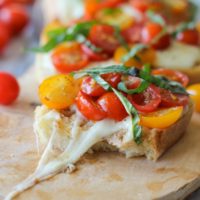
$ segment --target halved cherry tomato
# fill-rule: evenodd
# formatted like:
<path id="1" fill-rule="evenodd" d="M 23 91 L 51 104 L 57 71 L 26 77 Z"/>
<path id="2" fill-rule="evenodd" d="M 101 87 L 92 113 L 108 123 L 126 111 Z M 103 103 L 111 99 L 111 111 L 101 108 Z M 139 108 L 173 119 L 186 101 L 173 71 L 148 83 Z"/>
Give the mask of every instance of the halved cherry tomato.
<path id="1" fill-rule="evenodd" d="M 13 35 L 18 34 L 23 30 L 28 23 L 29 19 L 29 16 L 27 11 L 26 8 L 20 5 L 14 4 L 9 4 L 5 6 L 1 9 L 0 16 L 0 20 L 2 21 L 10 27 L 10 30 L 12 30 Z"/>
<path id="2" fill-rule="evenodd" d="M 192 100 L 194 101 L 195 105 L 195 110 L 198 112 L 200 112 L 200 84 L 192 84 L 194 85 L 190 85 L 187 89 L 188 93 L 189 93 Z"/>
<path id="3" fill-rule="evenodd" d="M 178 71 L 169 69 L 156 69 L 152 71 L 152 74 L 155 75 L 159 75 L 164 76 L 170 80 L 176 81 L 180 83 L 185 87 L 188 85 L 189 81 L 189 80 L 188 76 Z"/>
<path id="4" fill-rule="evenodd" d="M 200 41 L 200 37 L 199 32 L 195 29 L 189 29 L 187 30 L 186 30 L 177 34 L 176 39 L 181 42 L 192 45 L 198 45 Z"/>
<path id="5" fill-rule="evenodd" d="M 151 42 L 158 37 L 161 32 L 162 32 L 163 28 L 162 26 L 156 23 L 150 22 L 142 29 L 142 30 L 141 34 L 143 43 L 151 45 L 154 48 L 160 50 L 162 50 L 166 48 L 170 45 L 170 37 L 168 33 L 167 33 L 162 36 L 154 43 Z"/>
<path id="6" fill-rule="evenodd" d="M 150 113 L 146 115 L 140 115 L 140 124 L 143 126 L 151 128 L 155 128 L 162 129 L 166 128 L 170 126 L 179 120 L 181 116 L 183 111 L 183 107 L 179 106 L 181 107 L 175 107 L 166 109 L 162 109 L 152 113 Z"/>
<path id="7" fill-rule="evenodd" d="M 115 35 L 115 30 L 112 26 L 108 25 L 94 25 L 91 29 L 89 34 L 89 38 L 92 43 L 98 47 L 103 49 L 103 51 L 107 53 L 112 55 L 116 49 L 119 45 L 119 41 L 117 39 Z"/>
<path id="8" fill-rule="evenodd" d="M 84 78 L 82 83 L 81 86 L 81 91 L 86 94 L 90 96 L 97 97 L 98 97 L 106 93 L 106 90 L 101 87 L 100 85 L 95 82 L 95 80 L 90 77 L 85 77 L 87 78 Z M 116 88 L 121 79 L 121 75 L 120 74 L 110 73 L 111 74 L 106 74 L 102 75 L 102 79 L 103 77 L 112 87 Z"/>
<path id="9" fill-rule="evenodd" d="M 11 38 L 11 34 L 10 30 L 4 23 L 0 21 L 0 52 L 7 46 Z"/>
<path id="10" fill-rule="evenodd" d="M 77 43 L 73 43 L 71 44 L 62 44 L 60 45 L 56 48 L 54 50 L 51 57 L 54 65 L 57 70 L 62 73 L 69 73 L 83 68 L 87 65 L 89 61 L 87 56 L 82 52 L 81 45 Z"/>
<path id="11" fill-rule="evenodd" d="M 19 94 L 19 89 L 20 91 L 19 85 L 15 77 L 8 73 L 4 72 L 0 72 L 0 104 L 4 105 L 8 105 L 14 102 L 17 98 Z"/>
<path id="12" fill-rule="evenodd" d="M 102 61 L 108 59 L 108 55 L 107 54 L 102 52 L 101 54 L 101 52 L 99 53 L 93 51 L 88 47 L 86 45 L 82 44 L 81 47 L 84 53 L 93 61 Z"/>
<path id="13" fill-rule="evenodd" d="M 153 10 L 160 10 L 162 8 L 162 4 L 161 2 L 157 2 L 149 0 L 131 0 L 131 5 L 136 9 L 141 12 L 143 12 L 143 13 L 150 9 Z"/>
<path id="14" fill-rule="evenodd" d="M 122 32 L 122 35 L 128 43 L 133 43 L 142 41 L 141 40 L 141 33 L 143 26 L 143 24 L 139 23 L 135 23 L 137 24 L 134 24 L 130 27 L 126 29 L 125 28 Z"/>
<path id="15" fill-rule="evenodd" d="M 95 12 L 97 12 L 105 8 L 112 8 L 123 2 L 125 0 L 85 0 L 85 11 L 87 16 L 92 17 L 97 13 Z"/>
<path id="16" fill-rule="evenodd" d="M 128 14 L 123 10 L 118 7 L 116 8 L 107 8 L 100 11 L 95 15 L 95 19 L 96 19 L 102 23 L 104 24 L 108 24 L 110 25 L 119 27 L 122 31 L 123 30 L 133 25 L 134 24 L 134 20 L 133 16 L 132 16 Z"/>
<path id="17" fill-rule="evenodd" d="M 67 108 L 73 104 L 75 100 L 75 98 L 80 88 L 80 80 L 74 80 L 72 76 L 63 74 L 61 75 L 56 75 L 48 78 L 42 82 L 39 88 L 39 95 L 41 102 L 45 105 L 50 108 L 57 109 L 63 109 Z"/>
<path id="18" fill-rule="evenodd" d="M 104 111 L 92 98 L 80 91 L 77 96 L 76 99 L 76 103 L 77 107 L 84 117 L 85 116 L 87 119 L 95 121 L 99 121 L 105 118 L 106 118 L 106 113 Z"/>
<path id="19" fill-rule="evenodd" d="M 160 88 L 159 87 L 159 91 L 161 98 L 161 103 L 160 105 L 164 107 L 171 107 L 180 106 L 184 106 L 188 105 L 189 101 L 189 97 L 187 95 L 179 94 L 175 94 L 168 90 L 167 90 Z"/>
<path id="20" fill-rule="evenodd" d="M 142 68 L 143 63 L 153 63 L 155 59 L 155 50 L 151 48 L 147 48 L 149 49 L 145 49 L 138 53 L 137 55 L 140 59 L 141 61 L 136 60 L 135 58 L 130 58 L 127 62 L 123 63 L 127 66 L 135 66 L 140 68 L 141 66 Z M 128 52 L 128 50 L 124 47 L 118 47 L 115 52 L 114 55 L 114 59 L 117 63 L 121 63 L 122 61 L 123 56 L 125 56 Z"/>
<path id="21" fill-rule="evenodd" d="M 117 96 L 112 92 L 107 92 L 97 100 L 98 105 L 100 105 L 103 110 L 104 110 L 107 115 L 107 117 L 113 119 L 117 121 L 121 121 L 123 119 L 127 116 L 127 113 L 124 107 Z"/>
<path id="22" fill-rule="evenodd" d="M 154 85 L 151 85 L 142 93 L 132 95 L 128 95 L 128 98 L 133 105 L 138 111 L 146 113 L 155 111 L 158 107 L 161 101 L 161 97 L 158 90 Z"/>

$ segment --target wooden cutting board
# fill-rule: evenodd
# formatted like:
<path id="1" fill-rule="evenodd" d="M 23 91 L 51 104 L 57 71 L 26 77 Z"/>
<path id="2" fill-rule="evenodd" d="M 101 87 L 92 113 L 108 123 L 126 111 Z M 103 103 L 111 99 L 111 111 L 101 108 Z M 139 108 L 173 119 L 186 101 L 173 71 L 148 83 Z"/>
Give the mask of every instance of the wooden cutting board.
<path id="1" fill-rule="evenodd" d="M 127 159 L 116 153 L 101 153 L 84 156 L 78 164 L 78 170 L 71 174 L 62 173 L 47 181 L 41 183 L 17 197 L 16 200 L 59 200 L 63 199 L 76 200 L 112 200 L 136 200 L 165 199 L 169 200 L 182 199 L 195 190 L 200 186 L 200 115 L 195 114 L 184 137 L 173 147 L 157 162 L 148 161 L 144 158 Z M 21 79 L 22 87 L 22 92 L 20 98 L 12 107 L 0 107 L 0 199 L 4 197 L 15 185 L 23 180 L 34 171 L 40 156 L 36 150 L 35 138 L 32 127 L 34 104 L 37 100 L 34 95 L 35 88 L 31 86 L 30 74 L 28 79 L 27 77 Z"/>

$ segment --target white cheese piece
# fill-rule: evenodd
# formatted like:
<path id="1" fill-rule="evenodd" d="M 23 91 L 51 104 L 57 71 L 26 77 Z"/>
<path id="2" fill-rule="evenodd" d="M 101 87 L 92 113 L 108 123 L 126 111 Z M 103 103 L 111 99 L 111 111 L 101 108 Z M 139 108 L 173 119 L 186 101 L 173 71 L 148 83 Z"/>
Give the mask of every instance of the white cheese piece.
<path id="1" fill-rule="evenodd" d="M 155 66 L 159 67 L 175 69 L 186 69 L 194 67 L 197 63 L 200 63 L 200 48 L 199 48 L 195 46 L 185 44 L 177 42 L 173 42 L 169 48 L 162 51 L 157 51 L 156 54 L 156 59 L 154 63 Z"/>
<path id="2" fill-rule="evenodd" d="M 56 0 L 56 2 L 54 2 L 51 0 L 43 0 L 42 4 L 43 8 L 43 12 L 45 13 L 45 20 L 47 23 L 57 19 L 63 23 L 63 24 L 67 24 L 69 22 L 73 20 L 81 17 L 84 15 L 84 11 L 83 0 Z"/>
<path id="3" fill-rule="evenodd" d="M 27 189 L 34 186 L 37 183 L 55 175 L 60 172 L 68 168 L 73 169 L 73 164 L 75 164 L 80 158 L 85 153 L 96 144 L 106 139 L 106 138 L 110 138 L 113 134 L 123 130 L 127 136 L 123 138 L 125 138 L 125 142 L 133 141 L 133 137 L 131 127 L 131 121 L 130 116 L 120 122 L 116 122 L 110 119 L 106 119 L 98 122 L 85 121 L 85 120 L 78 111 L 70 117 L 66 117 L 60 113 L 54 110 L 48 110 L 45 106 L 37 107 L 36 114 L 36 119 L 34 125 L 34 130 L 39 134 L 39 138 L 42 142 L 46 141 L 49 137 L 48 142 L 39 162 L 38 166 L 35 172 L 26 180 L 17 186 L 4 200 L 10 200 L 21 193 Z M 117 146 L 122 146 L 119 142 Z M 67 128 L 63 126 L 66 124 Z M 86 123 L 83 125 L 84 121 Z M 60 141 L 64 140 L 64 142 Z"/>

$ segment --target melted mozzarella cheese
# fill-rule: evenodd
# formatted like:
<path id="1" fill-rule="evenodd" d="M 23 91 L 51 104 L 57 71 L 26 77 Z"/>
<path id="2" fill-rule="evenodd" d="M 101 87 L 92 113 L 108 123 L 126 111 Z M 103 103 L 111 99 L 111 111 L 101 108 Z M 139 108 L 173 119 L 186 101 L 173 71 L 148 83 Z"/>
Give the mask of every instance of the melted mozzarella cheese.
<path id="1" fill-rule="evenodd" d="M 196 64 L 200 63 L 200 48 L 199 48 L 195 46 L 185 44 L 176 42 L 173 42 L 169 48 L 162 51 L 157 51 L 156 55 L 156 59 L 154 63 L 155 66 L 159 67 L 177 69 L 185 69 L 194 67 Z"/>
<path id="2" fill-rule="evenodd" d="M 34 129 L 39 136 L 39 140 L 47 143 L 36 170 L 29 178 L 17 186 L 6 198 L 6 200 L 10 200 L 22 192 L 29 188 L 33 186 L 37 183 L 55 175 L 60 172 L 67 169 L 71 171 L 74 169 L 74 165 L 80 158 L 84 154 L 91 148 L 96 144 L 107 139 L 108 137 L 108 142 L 114 145 L 116 144 L 119 148 L 128 142 L 133 141 L 133 137 L 131 125 L 131 119 L 132 118 L 128 117 L 120 122 L 116 122 L 110 119 L 106 119 L 98 122 L 93 122 L 85 120 L 77 110 L 71 117 L 66 117 L 60 113 L 54 110 L 50 110 L 44 106 L 41 106 L 36 109 L 35 121 L 34 125 Z M 125 136 L 121 143 L 115 143 L 112 136 L 120 131 L 124 132 Z M 130 153 L 130 149 L 128 149 L 128 153 Z"/>
<path id="3" fill-rule="evenodd" d="M 56 2 L 52 2 L 52 0 L 43 0 L 43 8 L 45 15 L 45 20 L 46 22 L 50 22 L 56 19 L 57 19 L 60 21 L 64 24 L 66 24 L 71 21 L 78 18 L 82 17 L 84 15 L 84 11 L 83 0 L 56 0 Z"/>

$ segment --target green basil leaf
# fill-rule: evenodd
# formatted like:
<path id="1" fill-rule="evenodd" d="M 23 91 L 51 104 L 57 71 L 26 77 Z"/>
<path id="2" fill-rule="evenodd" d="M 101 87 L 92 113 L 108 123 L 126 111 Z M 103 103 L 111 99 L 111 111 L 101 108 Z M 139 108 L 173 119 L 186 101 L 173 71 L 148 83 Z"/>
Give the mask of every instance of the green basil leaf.
<path id="1" fill-rule="evenodd" d="M 112 87 L 102 78 L 100 77 L 102 76 L 96 75 L 91 74 L 91 77 L 100 85 L 106 90 L 111 90 Z"/>
<path id="2" fill-rule="evenodd" d="M 157 14 L 152 10 L 148 10 L 146 13 L 148 17 L 151 21 L 161 25 L 161 26 L 165 26 L 166 24 L 164 20 L 161 16 Z"/>
<path id="3" fill-rule="evenodd" d="M 140 52 L 142 50 L 146 48 L 147 48 L 147 46 L 142 44 L 138 44 L 136 45 L 132 48 L 131 49 L 127 54 L 123 56 L 121 60 L 123 64 L 124 63 L 125 63 L 132 58 L 136 56 L 136 54 Z"/>
<path id="4" fill-rule="evenodd" d="M 137 88 L 133 89 L 129 89 L 127 88 L 125 83 L 124 82 L 120 82 L 118 85 L 118 90 L 122 91 L 128 94 L 135 94 L 140 93 L 147 89 L 149 85 L 150 84 L 146 81 L 142 80 L 141 83 Z"/>
<path id="5" fill-rule="evenodd" d="M 142 141 L 142 129 L 140 125 L 139 124 L 140 120 L 139 115 L 137 111 L 134 107 L 124 95 L 120 92 L 113 88 L 112 89 L 113 91 L 119 99 L 123 105 L 127 112 L 131 118 L 132 124 L 133 135 L 134 141 L 138 144 L 140 144 Z"/>

